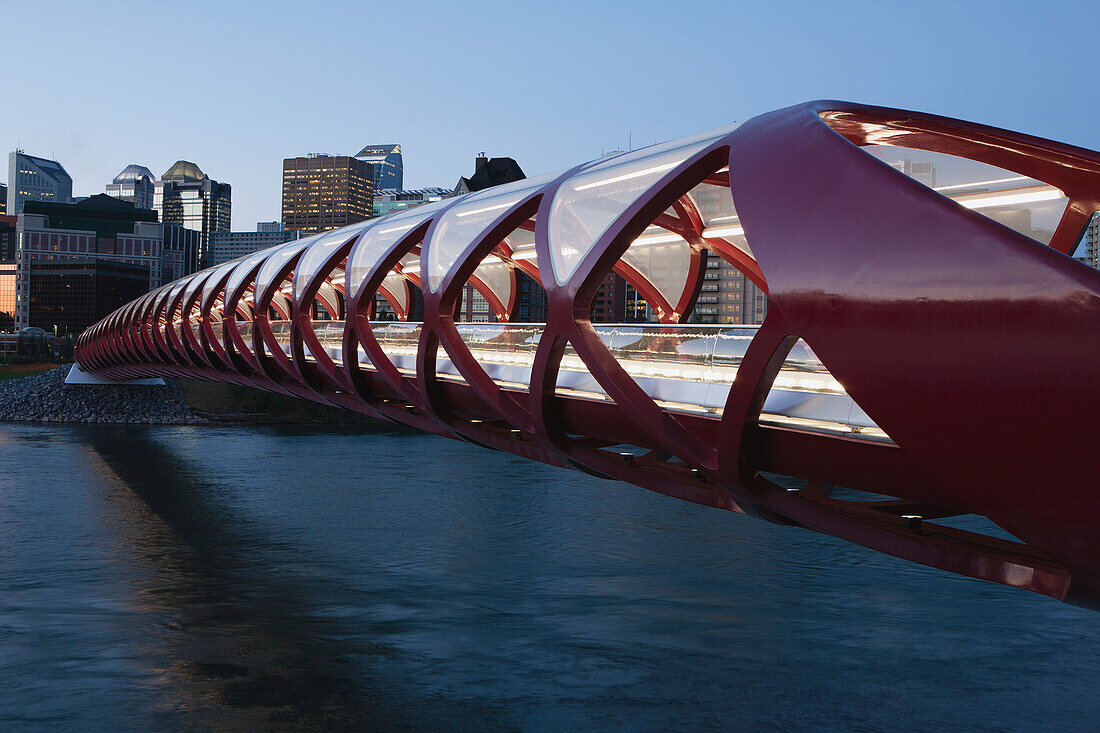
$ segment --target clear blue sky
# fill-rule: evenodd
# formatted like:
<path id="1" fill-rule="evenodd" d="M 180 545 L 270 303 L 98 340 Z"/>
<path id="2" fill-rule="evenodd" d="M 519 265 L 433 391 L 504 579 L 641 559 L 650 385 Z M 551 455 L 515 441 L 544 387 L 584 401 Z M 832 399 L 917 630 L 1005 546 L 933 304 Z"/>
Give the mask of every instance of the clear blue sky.
<path id="1" fill-rule="evenodd" d="M 404 150 L 406 187 L 449 186 L 470 173 L 476 152 L 513 156 L 529 175 L 562 168 L 619 148 L 678 137 L 812 98 L 840 98 L 966 118 L 1100 150 L 1100 2 L 1069 2 L 683 2 L 435 2 L 276 2 L 65 2 L 1 0 L 4 82 L 0 98 L 0 148 L 58 158 L 73 176 L 76 195 L 97 194 L 128 163 L 146 164 L 159 177 L 177 158 L 191 159 L 215 179 L 232 183 L 234 229 L 253 229 L 256 221 L 280 218 L 281 159 L 310 152 L 354 153 L 366 143 L 400 142 Z"/>

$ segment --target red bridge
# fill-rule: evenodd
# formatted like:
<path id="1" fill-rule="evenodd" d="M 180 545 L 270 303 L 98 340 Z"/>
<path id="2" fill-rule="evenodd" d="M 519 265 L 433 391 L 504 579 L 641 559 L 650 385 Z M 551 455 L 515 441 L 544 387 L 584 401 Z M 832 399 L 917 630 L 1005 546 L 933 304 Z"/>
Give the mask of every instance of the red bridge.
<path id="1" fill-rule="evenodd" d="M 80 336 L 76 357 L 83 369 L 112 380 L 173 374 L 243 384 L 385 417 L 431 432 L 624 481 L 683 499 L 831 534 L 909 560 L 1095 607 L 1100 604 L 1100 428 L 1100 273 L 1070 257 L 1100 202 L 1100 154 L 1025 135 L 925 114 L 836 102 L 815 102 L 765 114 L 742 124 L 584 164 L 571 169 L 415 208 L 273 248 L 184 278 L 122 308 Z M 761 326 L 688 324 L 714 256 L 735 267 L 769 296 Z M 659 324 L 601 326 L 590 321 L 596 292 L 614 270 L 643 297 Z M 549 306 L 546 324 L 514 324 L 520 271 L 544 287 Z M 454 314 L 469 283 L 493 309 L 496 323 L 456 323 Z M 1004 531 L 987 534 L 954 527 L 965 514 L 981 516 Z M 397 322 L 374 321 L 381 298 L 397 314 Z"/>

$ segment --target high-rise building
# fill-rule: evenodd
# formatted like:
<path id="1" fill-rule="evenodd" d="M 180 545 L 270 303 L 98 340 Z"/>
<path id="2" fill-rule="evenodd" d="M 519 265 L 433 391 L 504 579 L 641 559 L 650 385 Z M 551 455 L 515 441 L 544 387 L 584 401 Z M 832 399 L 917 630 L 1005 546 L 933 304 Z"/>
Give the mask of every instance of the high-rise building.
<path id="1" fill-rule="evenodd" d="M 1074 254 L 1076 259 L 1096 269 L 1100 269 L 1100 211 L 1091 217 L 1083 235 L 1077 250 Z"/>
<path id="2" fill-rule="evenodd" d="M 19 149 L 9 154 L 8 181 L 6 215 L 17 215 L 22 212 L 24 201 L 31 200 L 64 204 L 70 203 L 72 199 L 72 179 L 62 166 L 56 161 L 28 155 Z"/>
<path id="3" fill-rule="evenodd" d="M 430 188 L 412 190 L 386 189 L 376 190 L 373 200 L 373 217 L 385 216 L 390 213 L 410 208 L 426 203 L 437 201 L 452 194 L 450 190 L 440 187 L 428 187 Z"/>
<path id="4" fill-rule="evenodd" d="M 162 280 L 165 284 L 195 272 L 199 269 L 199 262 L 200 232 L 174 224 L 162 224 L 163 244 Z"/>
<path id="5" fill-rule="evenodd" d="M 734 266 L 712 253 L 708 258 L 703 281 L 695 308 L 689 320 L 694 323 L 725 324 L 761 324 L 767 311 L 767 299 L 763 291 Z"/>
<path id="6" fill-rule="evenodd" d="M 403 162 L 400 144 L 388 144 L 384 145 L 370 145 L 363 148 L 355 157 L 373 165 L 373 187 L 376 192 L 382 189 L 392 189 L 401 190 L 403 186 Z"/>
<path id="7" fill-rule="evenodd" d="M 591 313 L 591 322 L 604 322 L 621 323 L 626 320 L 626 306 L 628 286 L 623 278 L 615 272 L 608 274 L 600 285 L 594 298 Z"/>
<path id="8" fill-rule="evenodd" d="M 135 207 L 143 209 L 153 209 L 156 178 L 148 168 L 135 164 L 131 164 L 118 174 L 106 188 L 107 195 L 132 203 Z"/>
<path id="9" fill-rule="evenodd" d="M 541 323 L 546 322 L 548 313 L 548 301 L 546 292 L 538 282 L 524 272 L 516 269 L 518 294 L 513 321 L 520 323 Z"/>
<path id="10" fill-rule="evenodd" d="M 374 176 L 374 164 L 348 156 L 335 156 L 323 154 L 313 154 L 304 157 L 288 158 L 283 160 L 282 222 L 287 229 L 316 233 L 345 226 L 371 217 L 373 212 Z"/>
<path id="11" fill-rule="evenodd" d="M 302 232 L 295 230 L 288 230 L 279 222 L 262 222 L 257 224 L 256 232 L 232 232 L 212 234 L 207 266 L 214 266 L 251 253 L 298 239 L 302 236 Z"/>
<path id="12" fill-rule="evenodd" d="M 16 255 L 16 245 L 17 239 L 16 232 L 18 219 L 14 216 L 0 215 L 0 261 L 5 261 L 14 262 Z"/>
<path id="13" fill-rule="evenodd" d="M 7 186 L 4 184 L 0 184 L 0 215 L 6 215 L 7 197 Z"/>
<path id="14" fill-rule="evenodd" d="M 177 265 L 165 256 L 164 240 L 166 227 L 158 222 L 156 211 L 134 208 L 130 203 L 100 194 L 75 204 L 61 204 L 27 201 L 17 221 L 16 265 L 17 269 L 16 328 L 35 326 L 50 330 L 55 326 L 73 332 L 81 330 L 137 296 L 177 276 Z M 198 233 L 187 232 L 194 243 Z"/>
<path id="15" fill-rule="evenodd" d="M 217 182 L 205 174 L 192 162 L 179 160 L 154 185 L 154 207 L 158 212 L 163 223 L 176 225 L 199 232 L 198 262 L 200 267 L 205 267 L 210 234 L 218 232 L 229 232 L 231 228 L 231 184 Z"/>

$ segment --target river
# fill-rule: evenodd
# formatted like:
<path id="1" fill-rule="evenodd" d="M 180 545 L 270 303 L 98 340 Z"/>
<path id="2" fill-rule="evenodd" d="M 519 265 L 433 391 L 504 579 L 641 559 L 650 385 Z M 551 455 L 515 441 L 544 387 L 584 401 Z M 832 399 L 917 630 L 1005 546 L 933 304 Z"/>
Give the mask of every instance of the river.
<path id="1" fill-rule="evenodd" d="M 0 727 L 24 730 L 369 729 L 398 730 L 940 729 L 1095 730 L 1100 720 L 1100 615 L 1026 593 L 909 564 L 827 537 L 678 501 L 637 488 L 431 436 L 397 430 L 277 428 L 8 425 L 0 433 Z"/>

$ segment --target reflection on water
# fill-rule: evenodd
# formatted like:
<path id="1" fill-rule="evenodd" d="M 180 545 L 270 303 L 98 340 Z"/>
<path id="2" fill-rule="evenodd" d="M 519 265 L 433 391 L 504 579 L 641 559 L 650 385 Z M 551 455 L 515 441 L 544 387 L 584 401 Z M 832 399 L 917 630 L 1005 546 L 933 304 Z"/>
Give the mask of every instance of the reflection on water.
<path id="1" fill-rule="evenodd" d="M 826 537 L 683 503 L 626 486 L 415 433 L 343 430 L 17 426 L 0 428 L 0 716 L 0 725 L 45 729 L 138 728 L 656 729 L 742 726 L 876 728 L 916 723 L 951 728 L 1091 727 L 1100 686 L 1100 616 L 1016 591 L 902 563 Z"/>

